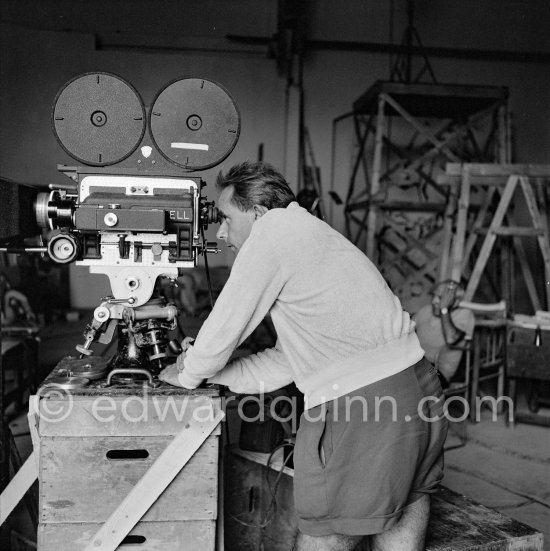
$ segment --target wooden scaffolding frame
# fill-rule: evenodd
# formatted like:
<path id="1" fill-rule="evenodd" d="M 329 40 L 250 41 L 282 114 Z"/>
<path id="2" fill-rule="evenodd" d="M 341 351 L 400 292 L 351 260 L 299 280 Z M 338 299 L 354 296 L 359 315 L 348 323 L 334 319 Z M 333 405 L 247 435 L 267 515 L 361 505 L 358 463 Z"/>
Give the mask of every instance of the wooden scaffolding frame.
<path id="1" fill-rule="evenodd" d="M 355 136 L 357 148 L 346 199 L 346 233 L 377 265 L 406 306 L 408 288 L 416 282 L 427 292 L 440 277 L 441 267 L 440 242 L 448 237 L 450 224 L 458 188 L 439 179 L 447 163 L 476 162 L 506 163 L 509 159 L 510 139 L 508 124 L 508 90 L 502 87 L 426 84 L 409 84 L 379 81 L 354 103 L 353 110 Z M 412 215 L 428 220 L 427 227 L 416 233 L 399 221 L 399 217 L 405 219 Z M 409 143 L 400 143 L 401 138 L 391 134 L 397 122 L 413 134 Z M 403 175 L 410 180 L 411 193 L 401 193 Z M 392 271 L 401 270 L 397 281 L 392 281 Z M 425 192 L 419 193 L 419 186 L 423 186 Z"/>

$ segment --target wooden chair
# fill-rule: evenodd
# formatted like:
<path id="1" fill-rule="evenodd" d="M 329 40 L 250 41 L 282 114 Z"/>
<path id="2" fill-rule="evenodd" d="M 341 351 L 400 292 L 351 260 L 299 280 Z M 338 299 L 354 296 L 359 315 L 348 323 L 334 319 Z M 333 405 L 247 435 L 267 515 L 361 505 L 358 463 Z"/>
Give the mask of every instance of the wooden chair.
<path id="1" fill-rule="evenodd" d="M 451 449 L 465 445 L 467 440 L 466 420 L 470 412 L 465 411 L 464 416 L 459 401 L 452 398 L 456 396 L 463 398 L 462 402 L 469 405 L 471 364 L 471 345 L 475 324 L 475 316 L 469 309 L 460 307 L 453 310 L 451 316 L 454 326 L 463 334 L 463 338 L 453 345 L 447 344 L 442 327 L 441 318 L 434 315 L 430 303 L 422 308 L 412 317 L 416 324 L 417 334 L 426 357 L 437 369 L 442 377 L 442 383 L 448 408 L 451 404 L 461 409 L 457 412 L 453 411 L 451 414 L 453 418 L 461 418 L 460 422 L 453 423 L 453 433 L 457 435 L 460 442 L 458 446 L 452 445 L 445 449 Z"/>
<path id="2" fill-rule="evenodd" d="M 467 359 L 469 366 L 466 368 L 471 370 L 470 377 L 469 401 L 470 407 L 470 421 L 477 421 L 478 407 L 478 398 L 482 393 L 479 385 L 486 381 L 496 379 L 496 400 L 504 396 L 505 382 L 507 309 L 506 301 L 503 300 L 497 303 L 486 304 L 463 301 L 459 303 L 461 307 L 470 309 L 475 315 L 475 325 L 473 337 Z M 499 412 L 502 404 L 498 403 Z"/>

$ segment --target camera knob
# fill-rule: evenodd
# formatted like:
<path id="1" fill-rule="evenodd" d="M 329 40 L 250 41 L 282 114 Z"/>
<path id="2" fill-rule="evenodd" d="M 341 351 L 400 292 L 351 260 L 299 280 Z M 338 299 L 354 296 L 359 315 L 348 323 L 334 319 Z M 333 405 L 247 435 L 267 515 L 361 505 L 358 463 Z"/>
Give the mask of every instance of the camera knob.
<path id="1" fill-rule="evenodd" d="M 104 222 L 106 226 L 110 227 L 114 227 L 118 222 L 118 218 L 115 213 L 107 213 L 104 218 Z"/>
<path id="2" fill-rule="evenodd" d="M 68 263 L 74 261 L 80 253 L 80 242 L 71 234 L 58 234 L 49 241 L 47 248 L 50 257 L 56 262 L 62 264 Z"/>

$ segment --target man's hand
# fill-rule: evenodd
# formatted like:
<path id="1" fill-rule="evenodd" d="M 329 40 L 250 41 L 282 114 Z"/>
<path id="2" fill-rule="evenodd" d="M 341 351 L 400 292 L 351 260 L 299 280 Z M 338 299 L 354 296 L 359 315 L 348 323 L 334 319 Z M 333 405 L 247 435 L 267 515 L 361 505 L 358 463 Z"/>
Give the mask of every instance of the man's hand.
<path id="1" fill-rule="evenodd" d="M 184 360 L 186 356 L 186 352 L 194 342 L 195 339 L 191 337 L 185 337 L 181 344 L 183 351 L 177 358 L 175 363 L 162 370 L 158 376 L 158 379 L 174 386 L 190 389 L 196 388 L 195 386 L 191 386 L 184 384 L 182 375 L 184 370 Z"/>
<path id="2" fill-rule="evenodd" d="M 167 383 L 174 386 L 191 390 L 197 388 L 198 384 L 187 384 L 184 382 L 183 371 L 179 369 L 177 363 L 169 366 L 162 370 L 158 376 L 159 380 Z"/>
<path id="3" fill-rule="evenodd" d="M 190 337 L 186 337 L 181 344 L 183 351 L 177 358 L 175 363 L 167 367 L 160 372 L 158 376 L 158 379 L 171 385 L 183 388 L 191 389 L 196 388 L 191 386 L 187 385 L 182 382 L 182 377 L 180 377 L 184 370 L 184 360 L 186 356 L 186 352 L 193 343 L 194 339 Z"/>
<path id="4" fill-rule="evenodd" d="M 181 342 L 181 346 L 184 353 L 188 350 L 190 346 L 194 344 L 195 340 L 194 338 L 190 337 L 185 337 L 183 341 Z"/>
<path id="5" fill-rule="evenodd" d="M 169 366 L 162 370 L 158 376 L 159 380 L 167 383 L 174 386 L 184 388 L 190 388 L 182 383 L 180 377 L 182 370 L 178 369 L 177 364 L 174 364 Z"/>

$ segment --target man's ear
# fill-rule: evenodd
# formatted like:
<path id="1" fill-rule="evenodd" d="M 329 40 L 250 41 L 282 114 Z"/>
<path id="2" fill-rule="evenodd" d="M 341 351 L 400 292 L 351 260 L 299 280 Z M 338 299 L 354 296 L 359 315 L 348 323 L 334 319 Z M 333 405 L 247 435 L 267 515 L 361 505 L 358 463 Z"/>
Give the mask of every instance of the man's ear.
<path id="1" fill-rule="evenodd" d="M 259 219 L 262 216 L 268 211 L 268 208 L 262 205 L 254 205 L 253 207 L 255 216 L 255 220 Z"/>

